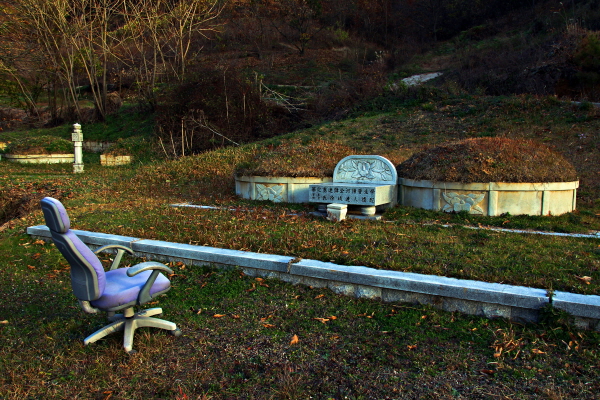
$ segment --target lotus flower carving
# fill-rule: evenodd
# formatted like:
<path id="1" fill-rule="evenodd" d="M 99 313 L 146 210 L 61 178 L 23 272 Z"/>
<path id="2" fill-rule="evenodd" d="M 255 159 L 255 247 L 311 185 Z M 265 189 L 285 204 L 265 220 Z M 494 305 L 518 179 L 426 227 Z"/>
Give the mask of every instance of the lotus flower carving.
<path id="1" fill-rule="evenodd" d="M 448 193 L 442 193 L 443 198 L 448 203 L 443 207 L 443 211 L 448 212 L 455 212 L 466 211 L 472 214 L 484 214 L 483 209 L 478 205 L 484 198 L 486 194 L 459 194 L 452 192 Z"/>
<path id="2" fill-rule="evenodd" d="M 339 167 L 338 173 L 342 179 L 347 179 L 348 175 L 353 179 L 360 181 L 369 181 L 376 180 L 387 181 L 393 179 L 392 175 L 388 167 L 384 163 L 379 160 L 363 159 L 354 159 L 349 160 Z"/>

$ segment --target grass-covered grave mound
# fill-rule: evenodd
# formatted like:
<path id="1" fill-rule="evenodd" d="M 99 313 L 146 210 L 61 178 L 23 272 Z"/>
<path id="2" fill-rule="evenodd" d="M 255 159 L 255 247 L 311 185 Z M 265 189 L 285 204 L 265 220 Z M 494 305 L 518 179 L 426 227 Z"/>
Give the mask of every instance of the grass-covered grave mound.
<path id="1" fill-rule="evenodd" d="M 481 138 L 472 138 L 440 145 L 415 154 L 397 166 L 398 176 L 403 178 L 444 182 L 479 183 L 496 182 L 524 183 L 555 182 L 569 182 L 577 180 L 577 174 L 573 165 L 560 154 L 540 143 L 531 140 L 483 137 Z"/>
<path id="2" fill-rule="evenodd" d="M 351 147 L 335 142 L 318 139 L 308 142 L 304 142 L 299 139 L 292 139 L 277 145 L 269 145 L 258 151 L 253 160 L 239 165 L 234 172 L 238 176 L 259 176 L 282 177 L 331 177 L 338 162 L 343 158 L 355 152 Z"/>
<path id="3" fill-rule="evenodd" d="M 11 141 L 4 150 L 4 153 L 9 154 L 29 155 L 44 154 L 70 154 L 74 153 L 74 146 L 72 142 L 55 136 L 26 136 Z"/>

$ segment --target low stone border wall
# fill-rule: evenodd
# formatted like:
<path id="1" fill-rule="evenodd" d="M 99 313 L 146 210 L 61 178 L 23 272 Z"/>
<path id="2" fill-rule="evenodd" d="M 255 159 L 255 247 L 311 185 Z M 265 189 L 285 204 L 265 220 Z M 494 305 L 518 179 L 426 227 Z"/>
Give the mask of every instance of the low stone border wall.
<path id="1" fill-rule="evenodd" d="M 415 180 L 404 178 L 399 178 L 400 204 L 431 210 L 453 212 L 466 211 L 472 214 L 495 216 L 507 213 L 514 215 L 559 215 L 576 210 L 576 192 L 580 182 L 520 183 L 506 183 L 500 182 L 480 183 L 437 182 L 425 180 Z"/>
<path id="2" fill-rule="evenodd" d="M 100 161 L 102 166 L 118 166 L 127 165 L 131 163 L 132 161 L 132 156 L 126 155 L 119 156 L 107 155 L 104 154 L 100 155 Z"/>
<path id="3" fill-rule="evenodd" d="M 101 153 L 105 151 L 113 144 L 112 142 L 90 141 L 83 141 L 83 150 L 94 153 Z"/>
<path id="4" fill-rule="evenodd" d="M 245 199 L 256 200 L 270 200 L 274 202 L 305 203 L 309 202 L 309 185 L 333 181 L 331 177 L 322 178 L 310 177 L 275 177 L 253 176 L 235 176 L 235 190 L 237 195 Z"/>
<path id="5" fill-rule="evenodd" d="M 22 163 L 43 164 L 66 163 L 74 163 L 74 154 L 50 154 L 30 155 L 8 154 L 3 155 L 8 161 Z"/>
<path id="6" fill-rule="evenodd" d="M 458 311 L 463 313 L 491 318 L 503 317 L 518 322 L 537 322 L 542 309 L 549 305 L 572 314 L 578 328 L 600 330 L 600 296 L 575 294 L 564 292 L 549 293 L 545 290 L 518 286 L 392 271 L 380 270 L 359 266 L 344 266 L 331 263 L 293 257 L 215 248 L 204 246 L 181 244 L 85 231 L 72 230 L 82 241 L 93 248 L 109 244 L 120 244 L 132 248 L 137 256 L 164 261 L 181 261 L 189 265 L 210 265 L 240 267 L 247 275 L 279 279 L 290 283 L 329 288 L 336 293 L 350 296 L 377 299 L 388 302 L 427 304 L 446 311 Z M 49 240 L 51 236 L 47 227 L 42 225 L 27 228 L 27 233 L 33 237 Z"/>

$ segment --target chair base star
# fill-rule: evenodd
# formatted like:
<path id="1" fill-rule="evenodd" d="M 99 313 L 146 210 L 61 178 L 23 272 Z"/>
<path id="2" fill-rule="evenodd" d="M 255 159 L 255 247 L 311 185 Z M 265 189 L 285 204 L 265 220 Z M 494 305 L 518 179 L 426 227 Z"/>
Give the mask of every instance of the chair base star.
<path id="1" fill-rule="evenodd" d="M 84 346 L 93 343 L 115 332 L 119 332 L 124 331 L 124 337 L 123 342 L 125 351 L 129 353 L 136 352 L 132 349 L 134 333 L 137 328 L 148 327 L 163 329 L 170 332 L 173 336 L 180 336 L 182 331 L 177 328 L 176 323 L 152 317 L 156 315 L 162 315 L 162 308 L 153 308 L 134 312 L 133 307 L 124 310 L 122 314 L 115 314 L 109 317 L 110 324 L 96 331 L 84 339 Z"/>

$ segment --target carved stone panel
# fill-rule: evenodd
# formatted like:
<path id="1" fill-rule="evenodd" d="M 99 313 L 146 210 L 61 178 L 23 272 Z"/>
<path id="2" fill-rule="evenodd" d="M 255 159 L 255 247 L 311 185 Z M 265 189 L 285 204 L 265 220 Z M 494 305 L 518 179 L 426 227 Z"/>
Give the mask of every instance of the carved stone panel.
<path id="1" fill-rule="evenodd" d="M 269 200 L 275 202 L 282 202 L 286 201 L 285 196 L 286 196 L 284 188 L 285 189 L 284 185 L 280 184 L 272 184 L 274 185 L 266 184 L 259 184 L 257 183 L 255 187 L 256 193 L 255 200 Z"/>
<path id="2" fill-rule="evenodd" d="M 309 194 L 309 201 L 317 203 L 334 203 L 358 205 L 369 206 L 374 206 L 391 203 L 395 203 L 397 187 L 393 185 L 363 184 L 328 183 L 317 185 L 310 185 Z"/>
<path id="3" fill-rule="evenodd" d="M 448 193 L 442 193 L 442 196 L 447 203 L 443 206 L 443 211 L 448 212 L 455 212 L 466 211 L 472 214 L 479 214 L 483 215 L 484 211 L 479 205 L 485 197 L 485 194 L 459 194 L 452 192 Z"/>
<path id="4" fill-rule="evenodd" d="M 336 166 L 333 177 L 333 182 L 349 183 L 393 184 L 397 184 L 397 173 L 395 167 L 390 161 L 383 157 L 375 155 L 353 155 L 344 158 Z"/>

